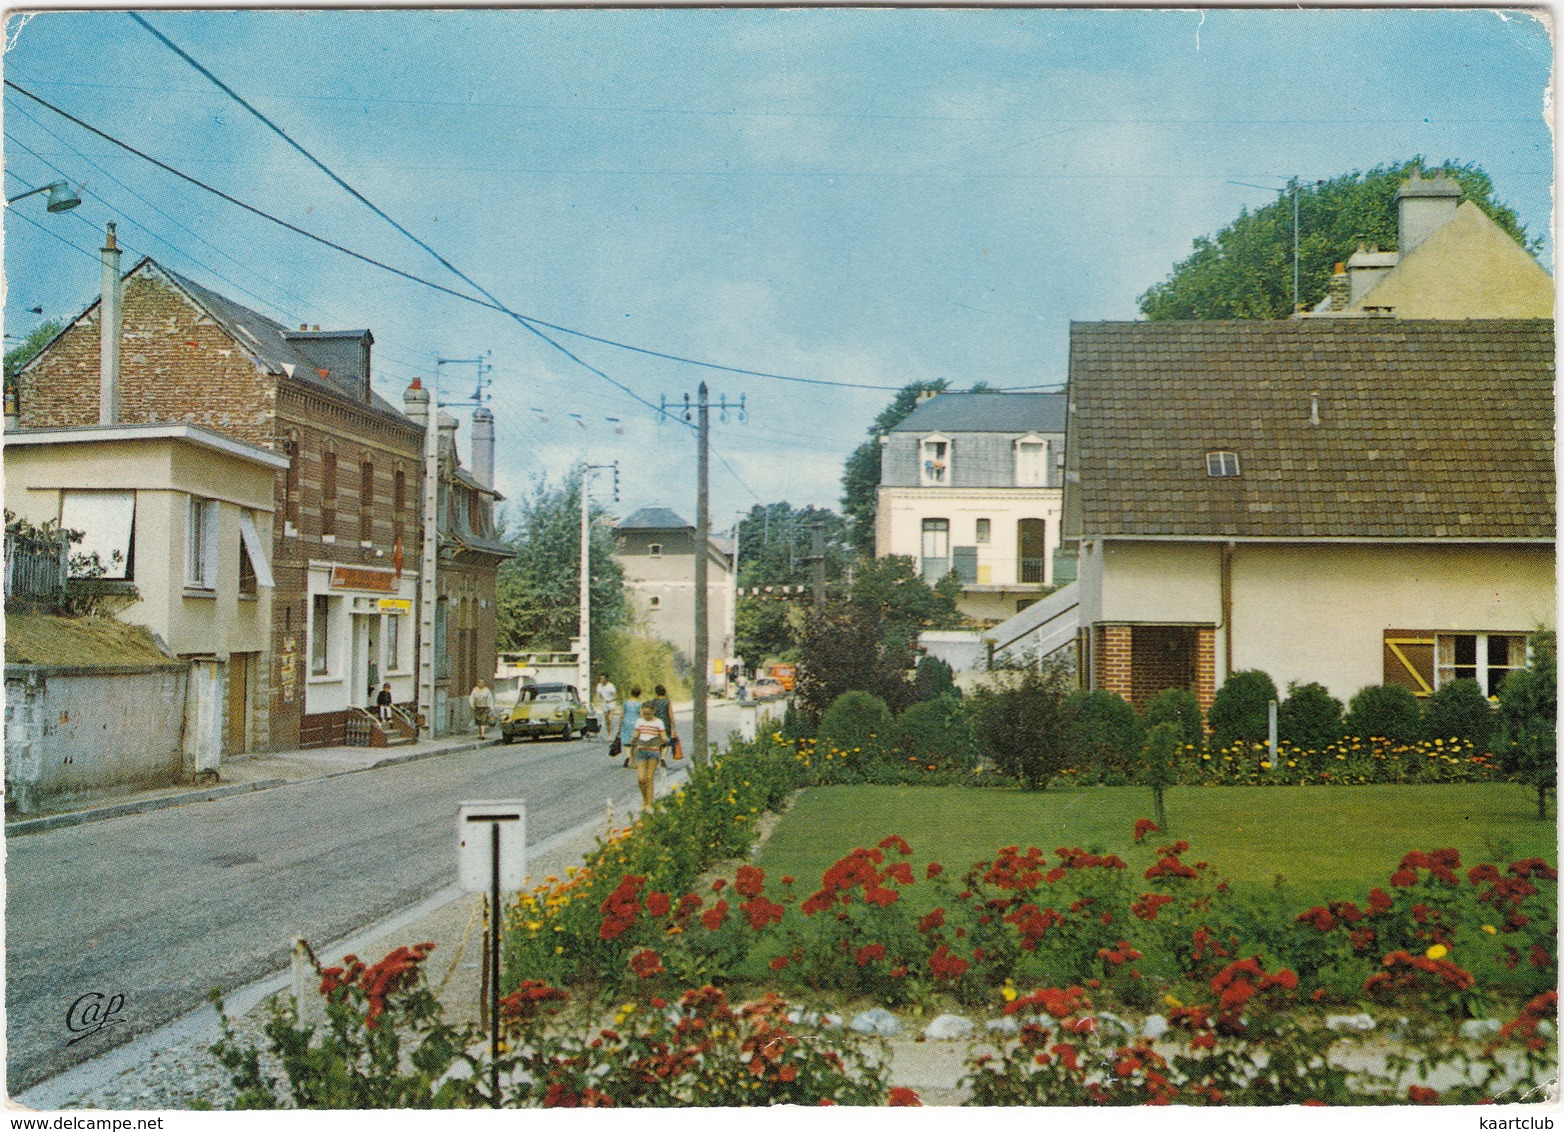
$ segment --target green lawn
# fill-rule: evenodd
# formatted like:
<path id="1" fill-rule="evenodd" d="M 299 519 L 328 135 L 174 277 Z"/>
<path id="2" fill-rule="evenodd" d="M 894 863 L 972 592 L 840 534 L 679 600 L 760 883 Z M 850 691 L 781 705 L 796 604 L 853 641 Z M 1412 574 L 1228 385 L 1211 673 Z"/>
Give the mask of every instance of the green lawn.
<path id="1" fill-rule="evenodd" d="M 1490 859 L 1500 850 L 1510 859 L 1527 856 L 1558 860 L 1554 821 L 1537 821 L 1533 791 L 1521 786 L 1484 784 L 1335 787 L 1259 787 L 1173 788 L 1166 793 L 1170 830 L 1149 840 L 1158 845 L 1179 837 L 1193 844 L 1186 860 L 1208 860 L 1239 889 L 1269 888 L 1282 873 L 1287 891 L 1302 903 L 1327 898 L 1360 898 L 1370 886 L 1383 885 L 1405 851 L 1455 846 L 1467 863 Z M 905 837 L 919 862 L 936 860 L 958 873 L 1006 845 L 1037 846 L 1051 854 L 1058 845 L 1116 852 L 1131 860 L 1133 821 L 1152 815 L 1151 791 L 1141 787 L 1053 789 L 1040 793 L 947 787 L 836 786 L 807 789 L 762 849 L 757 862 L 772 876 L 795 874 L 801 886 L 815 882 L 826 867 L 856 846 L 868 846 L 893 833 Z"/>

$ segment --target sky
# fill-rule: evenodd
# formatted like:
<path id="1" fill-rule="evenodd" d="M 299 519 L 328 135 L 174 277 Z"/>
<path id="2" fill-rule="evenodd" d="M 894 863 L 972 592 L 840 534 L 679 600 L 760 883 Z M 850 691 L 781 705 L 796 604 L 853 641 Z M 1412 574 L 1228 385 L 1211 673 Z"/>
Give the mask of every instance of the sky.
<path id="1" fill-rule="evenodd" d="M 128 268 L 143 254 L 284 324 L 374 331 L 376 389 L 396 405 L 411 379 L 440 377 L 444 400 L 471 398 L 476 366 L 435 362 L 488 357 L 498 441 L 496 486 L 513 500 L 582 461 L 620 464 L 620 498 L 601 474 L 594 495 L 614 514 L 663 505 L 695 519 L 695 443 L 690 429 L 657 413 L 707 382 L 712 396 L 745 408 L 712 415 L 712 526 L 723 530 L 757 501 L 839 507 L 841 464 L 900 385 L 943 377 L 954 387 L 1055 388 L 1066 378 L 1070 321 L 1137 318 L 1136 299 L 1190 252 L 1193 240 L 1274 199 L 1288 178 L 1322 179 L 1416 156 L 1480 164 L 1551 263 L 1552 140 L 1545 117 L 1552 49 L 1545 25 L 1522 11 L 1412 10 L 900 9 L 145 11 L 143 17 L 370 201 L 517 314 L 658 353 L 837 386 L 748 376 L 662 359 L 538 326 L 563 351 L 510 317 L 342 255 L 191 187 L 7 88 L 4 101 L 6 196 L 64 178 L 83 188 L 81 208 L 51 216 L 38 195 L 8 207 L 4 223 L 7 347 L 47 317 L 71 319 L 94 299 L 104 223 L 116 221 Z M 355 251 L 470 296 L 475 290 L 339 186 L 124 12 L 52 12 L 7 21 L 5 78 L 114 137 L 253 206 Z M 471 406 L 452 405 L 465 455 Z"/>

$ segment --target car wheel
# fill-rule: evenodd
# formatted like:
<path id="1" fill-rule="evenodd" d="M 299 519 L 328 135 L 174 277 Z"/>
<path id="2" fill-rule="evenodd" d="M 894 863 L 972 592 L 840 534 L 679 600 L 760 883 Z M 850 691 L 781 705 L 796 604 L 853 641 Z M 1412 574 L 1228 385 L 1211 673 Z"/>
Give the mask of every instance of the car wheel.
<path id="1" fill-rule="evenodd" d="M 563 727 L 560 736 L 560 741 L 568 743 L 572 737 L 572 725 L 567 721 Z"/>

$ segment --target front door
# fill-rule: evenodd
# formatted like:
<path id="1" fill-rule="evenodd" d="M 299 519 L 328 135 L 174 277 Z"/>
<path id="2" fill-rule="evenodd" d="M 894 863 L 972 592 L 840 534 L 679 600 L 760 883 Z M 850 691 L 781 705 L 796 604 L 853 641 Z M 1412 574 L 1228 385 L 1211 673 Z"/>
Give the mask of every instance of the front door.
<path id="1" fill-rule="evenodd" d="M 230 755 L 244 752 L 247 748 L 247 732 L 249 689 L 249 653 L 232 653 L 227 663 L 228 681 L 224 743 L 224 753 Z"/>

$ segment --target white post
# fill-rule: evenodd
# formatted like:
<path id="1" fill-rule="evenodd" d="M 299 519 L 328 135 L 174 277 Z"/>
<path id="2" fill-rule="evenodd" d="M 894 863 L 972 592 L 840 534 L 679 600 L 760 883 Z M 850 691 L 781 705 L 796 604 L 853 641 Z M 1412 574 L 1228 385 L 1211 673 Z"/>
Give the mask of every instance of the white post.
<path id="1" fill-rule="evenodd" d="M 438 537 L 439 447 L 438 419 L 439 415 L 439 370 L 437 366 L 433 377 L 428 412 L 425 422 L 421 549 L 419 586 L 420 606 L 418 710 L 431 738 L 437 734 L 435 715 L 435 682 Z"/>
<path id="2" fill-rule="evenodd" d="M 304 938 L 296 936 L 293 940 L 291 951 L 291 970 L 292 992 L 295 1004 L 295 1022 L 301 1028 L 313 1026 L 322 1016 L 322 1001 L 315 982 L 317 976 L 309 959 L 307 944 Z"/>
<path id="3" fill-rule="evenodd" d="M 1278 757 L 1278 705 L 1276 700 L 1270 700 L 1268 706 L 1268 738 L 1269 758 L 1272 768 L 1276 768 Z"/>
<path id="4" fill-rule="evenodd" d="M 589 484 L 592 467 L 584 460 L 580 467 L 580 538 L 579 561 L 579 619 L 578 676 L 580 693 L 589 710 L 592 696 L 590 635 L 590 524 Z"/>

